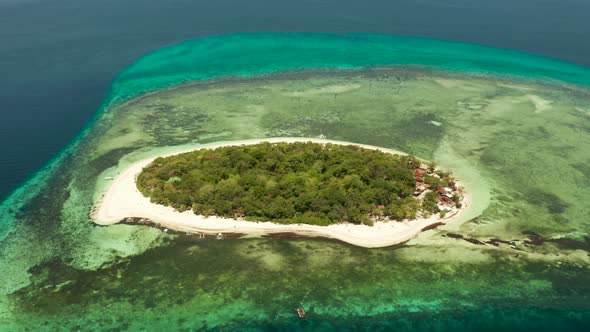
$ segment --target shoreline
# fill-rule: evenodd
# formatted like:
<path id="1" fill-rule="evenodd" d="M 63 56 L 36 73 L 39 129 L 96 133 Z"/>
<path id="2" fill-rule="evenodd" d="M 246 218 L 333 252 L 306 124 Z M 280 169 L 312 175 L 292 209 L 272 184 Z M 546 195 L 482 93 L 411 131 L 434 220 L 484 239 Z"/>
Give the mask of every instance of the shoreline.
<path id="1" fill-rule="evenodd" d="M 191 211 L 180 212 L 171 207 L 153 203 L 137 189 L 135 179 L 142 169 L 158 157 L 164 157 L 205 148 L 210 149 L 225 146 L 247 145 L 265 142 L 275 143 L 282 142 L 290 143 L 299 142 L 327 143 L 345 145 L 353 145 L 394 154 L 407 155 L 406 153 L 379 147 L 325 139 L 281 137 L 234 141 L 198 146 L 181 151 L 177 151 L 133 163 L 114 178 L 99 201 L 95 204 L 91 217 L 92 221 L 99 225 L 109 225 L 118 223 L 129 218 L 147 219 L 155 225 L 183 232 L 211 234 L 240 233 L 251 235 L 267 235 L 281 233 L 292 233 L 304 236 L 323 237 L 335 239 L 351 244 L 367 248 L 386 247 L 406 242 L 424 231 L 449 222 L 458 217 L 465 210 L 468 203 L 467 196 L 463 193 L 462 207 L 442 218 L 437 214 L 429 217 L 405 221 L 376 221 L 373 226 L 344 223 L 325 226 L 302 224 L 278 224 L 270 222 L 261 222 L 238 220 L 213 216 L 206 218 Z"/>

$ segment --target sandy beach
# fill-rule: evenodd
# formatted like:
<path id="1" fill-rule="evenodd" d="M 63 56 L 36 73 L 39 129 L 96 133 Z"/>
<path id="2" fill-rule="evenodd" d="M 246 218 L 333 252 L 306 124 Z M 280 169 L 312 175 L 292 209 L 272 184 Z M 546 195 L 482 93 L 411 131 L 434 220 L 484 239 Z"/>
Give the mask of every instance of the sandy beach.
<path id="1" fill-rule="evenodd" d="M 242 233 L 252 235 L 259 235 L 288 232 L 308 236 L 318 236 L 336 239 L 355 245 L 369 248 L 390 246 L 410 240 L 424 230 L 441 222 L 447 223 L 458 217 L 468 204 L 465 196 L 462 209 L 448 214 L 443 220 L 437 215 L 426 218 L 400 222 L 375 222 L 374 226 L 350 224 L 341 224 L 325 226 L 319 226 L 303 224 L 287 225 L 264 222 L 255 222 L 215 217 L 206 218 L 195 214 L 191 211 L 180 212 L 168 207 L 150 202 L 149 198 L 143 196 L 136 186 L 135 179 L 142 169 L 153 161 L 155 157 L 139 161 L 131 165 L 114 178 L 95 208 L 93 214 L 94 222 L 101 225 L 115 224 L 129 217 L 145 218 L 166 228 L 184 232 L 217 234 L 222 233 Z M 203 146 L 199 148 L 214 148 L 233 145 L 256 144 L 262 142 L 307 142 L 355 145 L 365 148 L 378 150 L 389 153 L 405 154 L 397 151 L 377 147 L 323 139 L 299 138 L 267 138 L 261 139 L 237 141 Z M 167 155 L 173 155 L 194 150 L 200 147 L 182 151 L 176 151 Z"/>

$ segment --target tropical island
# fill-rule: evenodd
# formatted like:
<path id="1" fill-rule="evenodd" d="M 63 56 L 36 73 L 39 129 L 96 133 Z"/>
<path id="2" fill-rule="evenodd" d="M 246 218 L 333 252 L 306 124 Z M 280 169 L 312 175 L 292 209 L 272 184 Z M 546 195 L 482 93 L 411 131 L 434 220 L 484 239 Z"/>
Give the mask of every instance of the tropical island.
<path id="1" fill-rule="evenodd" d="M 213 149 L 205 149 L 156 159 L 138 175 L 137 184 L 140 191 L 154 203 L 170 206 L 179 211 L 192 210 L 195 214 L 207 216 L 212 215 L 258 221 L 269 221 L 282 224 L 308 224 L 325 226 L 344 222 L 372 225 L 375 218 L 394 220 L 415 219 L 419 212 L 430 214 L 439 212 L 438 203 L 444 203 L 442 199 L 449 199 L 450 207 L 459 204 L 460 197 L 454 190 L 437 192 L 441 189 L 455 187 L 454 181 L 450 174 L 440 171 L 434 172 L 434 164 L 426 175 L 426 167 L 421 171 L 422 162 L 412 155 L 396 155 L 352 145 L 322 144 L 309 142 L 277 143 L 262 142 L 254 145 L 226 146 Z M 430 190 L 424 195 L 413 197 L 416 191 L 424 191 L 426 185 Z M 416 173 L 424 181 L 416 187 Z"/>
<path id="2" fill-rule="evenodd" d="M 152 158 L 135 164 L 118 176 L 103 197 L 94 216 L 97 223 L 108 224 L 140 218 L 168 228 L 189 232 L 267 234 L 288 232 L 306 235 L 325 236 L 368 247 L 391 245 L 408 240 L 423 230 L 442 224 L 460 211 L 464 203 L 464 195 L 451 173 L 437 169 L 434 163 L 425 163 L 416 157 L 379 148 L 322 139 L 294 139 L 278 138 L 233 143 Z"/>

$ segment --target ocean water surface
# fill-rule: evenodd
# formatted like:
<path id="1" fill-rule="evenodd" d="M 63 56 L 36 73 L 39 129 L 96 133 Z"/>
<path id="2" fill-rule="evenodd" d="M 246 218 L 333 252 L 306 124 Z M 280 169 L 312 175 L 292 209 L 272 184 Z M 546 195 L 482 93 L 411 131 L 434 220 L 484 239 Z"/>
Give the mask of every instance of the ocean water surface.
<path id="1" fill-rule="evenodd" d="M 66 149 L 9 196 L 0 206 L 0 326 L 7 330 L 164 330 L 233 329 L 256 330 L 481 330 L 586 330 L 590 325 L 590 245 L 588 216 L 590 147 L 590 68 L 520 52 L 446 41 L 368 34 L 352 35 L 261 33 L 217 36 L 183 42 L 144 56 L 118 75 L 90 124 Z M 91 209 L 109 183 L 107 179 L 132 162 L 181 145 L 277 136 L 318 136 L 397 149 L 430 159 L 458 172 L 474 189 L 476 213 L 470 220 L 424 233 L 415 240 L 393 248 L 365 249 L 320 239 L 276 238 L 214 240 L 164 232 L 154 227 L 128 225 L 96 226 L 90 220 Z M 310 318 L 300 322 L 292 310 L 304 305 Z"/>
<path id="2" fill-rule="evenodd" d="M 590 2 L 582 0 L 547 1 L 543 0 L 471 0 L 420 1 L 414 0 L 369 0 L 362 2 L 351 0 L 251 0 L 246 4 L 240 0 L 197 1 L 175 0 L 148 2 L 141 0 L 64 0 L 59 2 L 44 0 L 1 0 L 0 5 L 0 35 L 4 42 L 0 44 L 0 99 L 2 103 L 0 118 L 0 198 L 4 198 L 37 169 L 53 157 L 77 135 L 94 114 L 115 75 L 141 56 L 165 46 L 200 37 L 238 32 L 280 31 L 291 32 L 325 32 L 343 34 L 354 32 L 378 33 L 455 40 L 520 50 L 590 66 L 590 22 L 586 15 L 590 10 Z"/>

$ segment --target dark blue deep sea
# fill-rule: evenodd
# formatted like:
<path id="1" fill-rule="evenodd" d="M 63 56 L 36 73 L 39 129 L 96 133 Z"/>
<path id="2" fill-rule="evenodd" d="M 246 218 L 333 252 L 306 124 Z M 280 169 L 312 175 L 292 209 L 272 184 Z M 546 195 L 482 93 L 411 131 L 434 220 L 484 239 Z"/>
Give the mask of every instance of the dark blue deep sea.
<path id="1" fill-rule="evenodd" d="M 0 197 L 4 196 L 72 140 L 95 112 L 115 75 L 139 57 L 156 49 L 188 39 L 235 32 L 272 31 L 349 33 L 364 32 L 436 38 L 469 42 L 530 52 L 590 66 L 590 2 L 583 0 L 446 0 L 442 1 L 424 0 L 303 0 L 295 1 L 273 0 L 221 0 L 211 1 L 169 0 L 165 1 L 113 0 L 96 1 L 82 0 L 0 0 L 0 143 Z"/>

